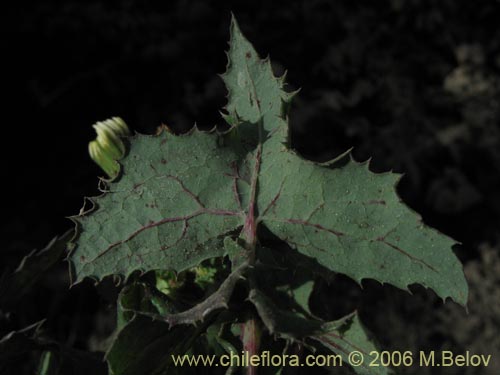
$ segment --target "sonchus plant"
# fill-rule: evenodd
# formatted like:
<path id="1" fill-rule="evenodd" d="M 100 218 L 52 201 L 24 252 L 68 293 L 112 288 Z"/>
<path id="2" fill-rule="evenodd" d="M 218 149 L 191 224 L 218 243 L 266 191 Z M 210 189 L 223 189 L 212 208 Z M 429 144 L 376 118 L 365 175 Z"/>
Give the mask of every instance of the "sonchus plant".
<path id="1" fill-rule="evenodd" d="M 228 91 L 228 101 L 222 118 L 231 126 L 227 131 L 201 131 L 195 127 L 187 134 L 177 136 L 164 127 L 155 136 L 135 134 L 122 143 L 121 137 L 129 134 L 123 121 L 115 119 L 96 125 L 98 140 L 90 148 L 92 156 L 113 179 L 104 181 L 103 195 L 90 199 L 91 207 L 72 219 L 77 223 L 77 233 L 71 244 L 70 263 L 73 284 L 89 277 L 99 281 L 108 276 L 119 278 L 125 283 L 117 304 L 117 328 L 106 355 L 110 373 L 123 375 L 202 372 L 202 368 L 179 367 L 172 354 L 220 354 L 247 351 L 249 356 L 268 350 L 273 354 L 288 353 L 299 357 L 312 352 L 338 354 L 346 363 L 350 352 L 357 350 L 365 356 L 364 363 L 352 370 L 359 374 L 389 374 L 387 367 L 369 367 L 376 346 L 365 332 L 356 312 L 336 321 L 323 321 L 311 310 L 310 299 L 316 282 L 337 273 L 346 275 L 359 283 L 368 278 L 406 290 L 410 284 L 419 284 L 432 289 L 444 300 L 449 297 L 459 304 L 466 305 L 468 290 L 461 264 L 452 251 L 455 241 L 424 225 L 418 215 L 402 203 L 395 190 L 399 174 L 370 172 L 368 163 L 358 163 L 346 152 L 330 162 L 319 164 L 305 159 L 291 148 L 287 112 L 295 92 L 286 92 L 284 77 L 274 77 L 269 59 L 262 60 L 232 19 L 227 71 L 222 76 Z M 285 373 L 288 368 L 260 367 L 246 363 L 246 368 L 210 367 L 207 372 Z M 195 282 L 201 276 L 203 283 Z"/>

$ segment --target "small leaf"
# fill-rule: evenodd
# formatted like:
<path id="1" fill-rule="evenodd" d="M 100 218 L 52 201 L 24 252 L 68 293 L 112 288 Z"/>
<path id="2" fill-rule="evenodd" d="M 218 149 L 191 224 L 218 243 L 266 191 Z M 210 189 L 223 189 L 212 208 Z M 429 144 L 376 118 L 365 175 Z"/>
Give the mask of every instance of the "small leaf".
<path id="1" fill-rule="evenodd" d="M 271 334 L 276 334 L 283 338 L 292 339 L 297 340 L 310 335 L 321 327 L 321 322 L 317 320 L 313 320 L 304 318 L 300 315 L 291 311 L 281 309 L 268 297 L 260 291 L 256 289 L 252 289 L 249 295 L 249 299 L 255 306 L 260 317 Z"/>
<path id="2" fill-rule="evenodd" d="M 226 308 L 234 288 L 246 268 L 245 264 L 234 271 L 221 285 L 218 290 L 201 303 L 183 312 L 178 312 L 167 303 L 156 300 L 153 292 L 144 284 L 133 284 L 124 288 L 120 294 L 118 302 L 118 327 L 106 356 L 111 374 L 130 375 L 143 375 L 161 373 L 172 366 L 171 355 L 184 354 L 193 347 L 210 322 L 209 317 L 212 312 Z"/>
<path id="3" fill-rule="evenodd" d="M 0 284 L 0 308 L 7 310 L 14 309 L 21 298 L 32 289 L 46 272 L 63 259 L 63 255 L 67 248 L 67 244 L 74 235 L 74 230 L 69 230 L 64 234 L 51 240 L 49 244 L 42 250 L 34 250 L 28 255 L 24 257 L 15 271 L 10 274 L 7 274 Z"/>
<path id="4" fill-rule="evenodd" d="M 306 281 L 305 283 L 291 290 L 294 300 L 298 303 L 300 307 L 304 310 L 311 316 L 312 314 L 309 307 L 309 301 L 314 285 L 314 281 Z"/>
<path id="5" fill-rule="evenodd" d="M 392 370 L 383 366 L 369 366 L 375 357 L 370 352 L 377 351 L 377 347 L 367 335 L 356 313 L 353 313 L 339 320 L 326 323 L 322 326 L 320 331 L 309 337 L 314 341 L 319 342 L 323 346 L 332 352 L 341 356 L 344 364 L 349 364 L 349 354 L 356 351 L 362 354 L 356 358 L 363 358 L 361 366 L 352 367 L 355 373 L 361 375 L 383 375 L 392 374 Z"/>
<path id="6" fill-rule="evenodd" d="M 79 375 L 89 374 L 102 375 L 106 374 L 106 367 L 99 353 L 91 353 L 71 348 L 67 348 L 60 344 L 40 337 L 39 332 L 43 320 L 20 330 L 12 332 L 0 339 L 0 374 L 4 375 L 27 373 L 34 373 L 36 366 L 38 375 L 64 375 L 68 374 Z M 37 358 L 40 352 L 38 364 L 31 362 Z"/>
<path id="7" fill-rule="evenodd" d="M 156 373 L 169 366 L 170 354 L 183 353 L 189 348 L 190 340 L 195 339 L 199 332 L 194 326 L 186 325 L 180 325 L 171 329 L 169 323 L 160 318 L 166 312 L 154 303 L 152 293 L 148 286 L 141 283 L 129 285 L 122 290 L 118 298 L 117 319 L 117 330 L 114 335 L 111 345 L 107 352 L 106 357 L 111 374 L 129 375 L 150 374 Z M 158 315 L 158 319 L 151 318 Z"/>
<path id="8" fill-rule="evenodd" d="M 255 288 L 270 298 L 274 304 L 285 310 L 306 318 L 313 318 L 314 314 L 310 310 L 309 302 L 314 286 L 314 278 L 317 270 L 320 275 L 319 267 L 315 267 L 312 260 L 293 250 L 289 249 L 275 250 L 271 248 L 259 248 L 257 250 L 258 260 L 253 273 L 255 280 Z"/>
<path id="9" fill-rule="evenodd" d="M 150 289 L 146 284 L 137 283 L 126 286 L 120 293 L 117 304 L 117 329 L 119 330 L 131 320 L 137 312 L 145 312 L 153 314 L 159 314 L 163 315 L 166 311 L 167 307 L 167 303 L 165 302 L 161 309 L 153 301 L 154 298 Z M 174 308 L 169 306 L 170 310 Z M 168 312 L 176 312 L 171 310 Z"/>
<path id="10" fill-rule="evenodd" d="M 41 321 L 17 331 L 12 331 L 0 339 L 0 374 L 4 375 L 16 373 L 20 373 L 22 369 L 27 370 L 26 366 L 29 366 L 29 362 L 27 359 L 30 353 L 38 349 L 38 344 L 35 338 L 39 329 L 43 322 Z"/>
<path id="11" fill-rule="evenodd" d="M 143 290 L 138 294 L 139 300 L 136 295 L 132 300 L 129 300 L 130 293 L 126 291 L 121 295 L 125 298 L 120 303 L 119 315 L 124 319 L 121 320 L 128 320 L 127 312 L 137 313 L 158 320 L 166 322 L 172 327 L 178 325 L 182 325 L 186 324 L 197 325 L 208 320 L 210 314 L 219 310 L 227 309 L 231 296 L 236 285 L 243 277 L 248 267 L 248 264 L 242 264 L 231 273 L 221 284 L 218 289 L 203 301 L 187 310 L 180 312 L 166 312 L 158 307 L 157 303 L 152 299 L 146 300 L 151 297 L 145 296 Z M 137 303 L 140 300 L 140 306 L 130 308 L 126 305 Z M 157 311 L 151 312 L 152 306 L 155 306 Z M 146 310 L 143 306 L 147 306 Z"/>
<path id="12" fill-rule="evenodd" d="M 372 368 L 367 365 L 375 358 L 370 353 L 377 350 L 375 344 L 370 340 L 356 314 L 351 314 L 339 320 L 326 323 L 316 319 L 306 318 L 289 310 L 285 310 L 275 305 L 271 299 L 258 290 L 254 289 L 250 292 L 249 299 L 255 306 L 259 315 L 271 334 L 284 339 L 295 341 L 310 339 L 314 347 L 319 343 L 325 348 L 342 357 L 342 363 L 349 364 L 349 354 L 354 351 L 359 351 L 364 358 L 364 365 L 353 368 L 356 373 L 362 375 L 385 375 L 391 373 L 390 369 L 381 366 Z"/>
<path id="13" fill-rule="evenodd" d="M 170 366 L 171 355 L 180 354 L 184 354 L 189 347 L 192 340 L 196 338 L 199 333 L 197 329 L 193 326 L 181 325 L 170 329 L 167 323 L 160 321 L 155 321 L 148 317 L 140 315 L 134 315 L 115 335 L 111 346 L 106 355 L 107 362 L 109 367 L 110 375 L 146 375 L 160 373 Z"/>

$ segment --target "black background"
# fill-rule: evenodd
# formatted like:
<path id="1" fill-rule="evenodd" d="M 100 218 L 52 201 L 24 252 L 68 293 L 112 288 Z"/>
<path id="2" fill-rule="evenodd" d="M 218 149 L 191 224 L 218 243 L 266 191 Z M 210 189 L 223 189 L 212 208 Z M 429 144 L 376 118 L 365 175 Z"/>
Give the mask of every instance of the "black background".
<path id="1" fill-rule="evenodd" d="M 120 115 L 135 132 L 151 133 L 163 122 L 180 132 L 188 130 L 196 121 L 202 128 L 222 123 L 218 110 L 225 104 L 225 88 L 217 75 L 225 70 L 230 11 L 234 12 L 244 32 L 263 57 L 270 53 L 277 75 L 287 70 L 290 87 L 302 89 L 290 112 L 293 147 L 310 159 L 325 160 L 352 146 L 358 161 L 372 156 L 372 170 L 379 172 L 392 169 L 405 175 L 397 190 L 408 205 L 421 213 L 425 222 L 463 243 L 455 252 L 465 264 L 480 260 L 480 246 L 497 246 L 500 223 L 500 39 L 500 3 L 496 1 L 328 1 L 324 0 L 231 2 L 227 1 L 44 1 L 32 6 L 18 1 L 2 11 L 2 148 L 2 200 L 1 269 L 13 269 L 23 256 L 72 226 L 66 217 L 78 213 L 85 196 L 96 195 L 99 170 L 87 155 L 87 143 L 94 138 L 93 122 Z M 47 330 L 61 341 L 86 349 L 89 337 L 96 329 L 95 318 L 108 304 L 88 282 L 69 291 L 63 263 L 55 280 L 46 280 L 41 291 L 8 322 L 10 329 L 48 315 Z M 467 72 L 466 92 L 446 88 L 445 83 L 457 69 Z M 348 308 L 363 306 L 365 297 L 357 291 Z M 400 313 L 400 318 L 410 321 L 421 311 L 408 309 Z M 448 332 L 430 338 L 429 345 L 444 343 Z M 381 300 L 382 287 L 373 286 L 373 299 Z M 374 330 L 382 331 L 375 318 L 368 318 Z M 417 290 L 421 295 L 431 295 L 430 291 Z M 393 292 L 405 302 L 411 299 Z M 385 343 L 397 346 L 388 336 Z"/>

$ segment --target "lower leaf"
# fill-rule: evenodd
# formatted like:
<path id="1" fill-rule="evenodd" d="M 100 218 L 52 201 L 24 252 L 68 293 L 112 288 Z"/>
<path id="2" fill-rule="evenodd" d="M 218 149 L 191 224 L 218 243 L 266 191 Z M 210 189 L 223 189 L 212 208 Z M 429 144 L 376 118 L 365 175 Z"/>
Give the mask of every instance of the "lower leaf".
<path id="1" fill-rule="evenodd" d="M 318 332 L 310 336 L 311 340 L 316 342 L 330 351 L 341 356 L 343 364 L 355 364 L 352 367 L 355 373 L 361 375 L 387 375 L 393 373 L 391 369 L 383 366 L 373 367 L 369 365 L 375 358 L 373 352 L 377 351 L 376 345 L 368 336 L 358 317 L 357 313 L 353 313 L 341 319 L 325 323 Z"/>

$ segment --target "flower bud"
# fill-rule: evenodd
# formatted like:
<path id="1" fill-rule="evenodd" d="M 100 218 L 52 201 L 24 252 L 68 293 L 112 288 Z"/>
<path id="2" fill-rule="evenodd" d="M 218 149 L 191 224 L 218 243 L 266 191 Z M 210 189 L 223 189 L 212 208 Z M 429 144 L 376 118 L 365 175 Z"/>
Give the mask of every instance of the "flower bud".
<path id="1" fill-rule="evenodd" d="M 129 130 L 125 122 L 120 117 L 113 117 L 113 118 L 94 124 L 93 126 L 97 134 L 97 138 L 93 141 L 89 143 L 89 152 L 90 156 L 109 177 L 113 178 L 117 176 L 119 172 L 119 164 L 116 162 L 123 157 L 125 153 L 125 146 L 121 138 L 130 134 Z"/>

